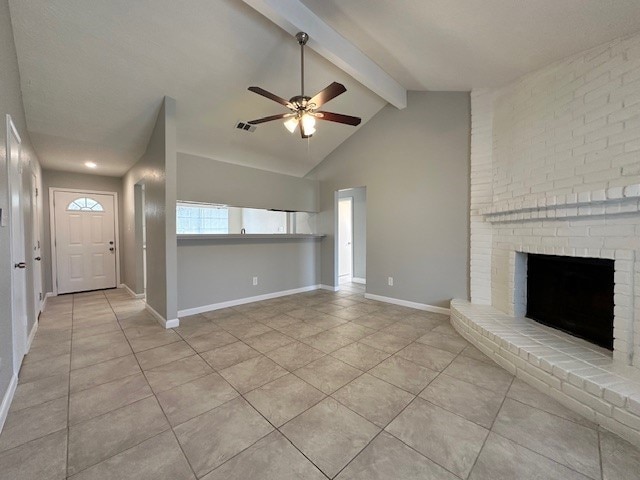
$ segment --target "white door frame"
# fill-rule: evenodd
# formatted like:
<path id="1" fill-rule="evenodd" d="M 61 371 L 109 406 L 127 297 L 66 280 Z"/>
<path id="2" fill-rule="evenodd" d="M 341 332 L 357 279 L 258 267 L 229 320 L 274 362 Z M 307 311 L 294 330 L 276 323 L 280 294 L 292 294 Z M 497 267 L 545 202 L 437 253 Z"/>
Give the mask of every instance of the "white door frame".
<path id="1" fill-rule="evenodd" d="M 51 258 L 52 280 L 52 296 L 58 296 L 57 277 L 57 263 L 56 240 L 54 201 L 54 195 L 56 191 L 90 195 L 94 194 L 113 195 L 114 199 L 114 207 L 115 239 L 114 239 L 116 251 L 116 287 L 120 287 L 121 283 L 120 276 L 120 254 L 119 233 L 118 196 L 117 192 L 79 189 L 56 187 L 49 187 L 49 203 L 50 225 Z"/>
<path id="2" fill-rule="evenodd" d="M 40 191 L 39 178 L 35 171 L 32 171 L 32 195 L 35 188 L 35 200 L 32 204 L 32 230 L 31 247 L 36 241 L 38 245 L 37 254 L 42 260 L 38 261 L 33 257 L 34 251 L 30 251 L 32 257 L 31 262 L 33 266 L 33 293 L 37 303 L 35 314 L 35 322 L 37 323 L 39 314 L 41 313 L 45 299 L 45 295 L 42 277 L 43 266 L 42 255 L 42 221 L 41 223 L 42 214 L 39 200 L 42 193 Z M 36 275 L 36 261 L 39 265 L 39 275 Z"/>
<path id="3" fill-rule="evenodd" d="M 28 309 L 30 308 L 27 304 L 27 283 L 25 275 L 24 291 L 23 293 L 25 305 L 24 319 L 19 319 L 14 309 L 14 305 L 13 298 L 15 286 L 15 280 L 13 274 L 15 267 L 11 269 L 11 300 L 12 343 L 13 372 L 16 376 L 21 366 L 24 355 L 27 353 L 28 331 Z M 22 145 L 22 140 L 12 120 L 11 116 L 7 113 L 6 118 L 6 151 L 7 167 L 6 171 L 7 175 L 9 190 L 9 203 L 7 206 L 7 215 L 9 219 L 10 237 L 10 251 L 11 263 L 15 262 L 14 243 L 14 224 L 13 215 L 12 192 L 14 187 L 12 184 L 12 167 L 11 134 L 16 138 L 18 144 Z M 20 211 L 23 211 L 23 195 L 22 174 L 20 174 L 19 194 L 20 198 Z M 25 258 L 21 260 L 26 262 L 26 250 L 24 216 L 22 222 L 22 242 L 25 248 Z M 19 159 L 19 172 L 21 172 L 21 159 Z"/>
<path id="4" fill-rule="evenodd" d="M 341 251 L 339 230 L 340 226 L 340 205 L 342 202 L 349 203 L 351 213 L 350 223 L 351 221 L 351 240 L 350 244 L 351 258 L 351 266 L 350 271 L 351 277 L 353 277 L 354 265 L 354 247 L 353 243 L 354 223 L 354 199 L 352 195 L 348 197 L 340 197 L 338 200 L 338 242 L 339 248 L 337 253 L 338 255 L 338 281 L 341 275 L 339 270 L 340 266 L 340 259 Z"/>

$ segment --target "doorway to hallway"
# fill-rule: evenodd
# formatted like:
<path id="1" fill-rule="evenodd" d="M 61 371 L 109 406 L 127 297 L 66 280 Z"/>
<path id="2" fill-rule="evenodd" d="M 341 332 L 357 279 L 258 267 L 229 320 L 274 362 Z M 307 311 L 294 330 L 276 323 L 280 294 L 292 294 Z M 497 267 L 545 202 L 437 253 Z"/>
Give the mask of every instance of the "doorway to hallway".
<path id="1" fill-rule="evenodd" d="M 357 187 L 336 191 L 336 231 L 335 254 L 336 276 L 337 286 L 341 288 L 350 283 L 366 285 L 366 245 L 367 241 L 366 234 L 366 187 Z"/>

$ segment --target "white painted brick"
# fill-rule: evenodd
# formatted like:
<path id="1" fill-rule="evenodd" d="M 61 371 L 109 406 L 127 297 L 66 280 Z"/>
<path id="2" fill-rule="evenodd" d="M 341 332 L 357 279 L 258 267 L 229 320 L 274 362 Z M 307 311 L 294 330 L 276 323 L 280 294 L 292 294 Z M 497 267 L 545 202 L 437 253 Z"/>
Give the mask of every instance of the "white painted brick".
<path id="1" fill-rule="evenodd" d="M 596 396 L 586 392 L 568 383 L 562 383 L 561 391 L 583 404 L 591 408 L 596 411 L 608 416 L 612 416 L 613 407 L 607 402 Z"/>

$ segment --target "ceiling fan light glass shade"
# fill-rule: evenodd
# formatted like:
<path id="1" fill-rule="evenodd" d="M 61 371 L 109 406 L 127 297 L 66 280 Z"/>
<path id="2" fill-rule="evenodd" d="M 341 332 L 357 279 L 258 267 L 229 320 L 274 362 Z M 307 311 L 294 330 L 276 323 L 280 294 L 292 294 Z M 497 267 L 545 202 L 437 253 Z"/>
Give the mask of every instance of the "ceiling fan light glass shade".
<path id="1" fill-rule="evenodd" d="M 292 117 L 284 122 L 285 127 L 290 133 L 294 133 L 298 124 L 298 120 L 294 117 Z"/>
<path id="2" fill-rule="evenodd" d="M 305 133 L 308 135 L 312 135 L 316 131 L 315 126 L 316 121 L 314 116 L 306 114 L 302 116 L 301 121 L 304 128 Z"/>

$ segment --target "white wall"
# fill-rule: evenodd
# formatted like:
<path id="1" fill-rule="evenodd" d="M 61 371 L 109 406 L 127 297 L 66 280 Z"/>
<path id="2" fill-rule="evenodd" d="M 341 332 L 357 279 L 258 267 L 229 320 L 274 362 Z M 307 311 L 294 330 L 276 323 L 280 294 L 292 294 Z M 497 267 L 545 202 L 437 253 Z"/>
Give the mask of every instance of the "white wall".
<path id="1" fill-rule="evenodd" d="M 548 66 L 496 91 L 477 91 L 472 94 L 471 289 L 473 303 L 490 303 L 508 313 L 513 313 L 518 300 L 514 291 L 514 251 L 521 250 L 560 255 L 616 258 L 616 282 L 625 293 L 616 295 L 614 357 L 626 363 L 633 354 L 633 363 L 640 366 L 640 309 L 634 305 L 640 306 L 640 263 L 634 260 L 640 252 L 640 34 L 609 43 Z"/>

